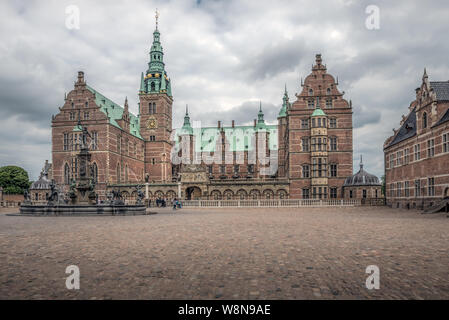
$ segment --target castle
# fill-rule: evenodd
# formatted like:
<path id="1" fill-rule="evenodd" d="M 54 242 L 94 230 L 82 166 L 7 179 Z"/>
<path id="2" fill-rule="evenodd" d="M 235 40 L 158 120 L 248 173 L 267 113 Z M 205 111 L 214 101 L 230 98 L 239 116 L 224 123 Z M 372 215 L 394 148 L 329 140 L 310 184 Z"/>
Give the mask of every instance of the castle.
<path id="1" fill-rule="evenodd" d="M 79 151 L 80 123 L 87 127 L 91 136 L 90 146 L 94 174 L 100 199 L 105 199 L 108 191 L 119 188 L 125 199 L 131 200 L 136 197 L 135 185 L 147 183 L 149 198 L 218 199 L 340 199 L 345 196 L 343 185 L 353 172 L 352 158 L 353 144 L 352 103 L 343 98 L 344 93 L 338 89 L 338 80 L 329 74 L 320 54 L 317 54 L 311 73 L 301 83 L 301 91 L 291 104 L 286 87 L 277 119 L 277 125 L 270 125 L 265 122 L 262 104 L 254 124 L 226 126 L 219 121 L 216 127 L 193 127 L 187 108 L 182 128 L 176 130 L 172 129 L 173 103 L 172 82 L 166 70 L 158 25 L 156 23 L 147 71 L 141 74 L 138 115 L 131 114 L 126 98 L 123 107 L 109 99 L 86 83 L 84 73 L 80 71 L 73 90 L 66 95 L 64 103 L 52 120 L 52 164 L 54 181 L 67 189 L 72 179 L 78 176 L 78 165 L 76 155 Z M 373 194 L 364 192 L 364 197 L 381 197 L 380 192 Z M 378 181 L 373 186 L 380 189 Z"/>

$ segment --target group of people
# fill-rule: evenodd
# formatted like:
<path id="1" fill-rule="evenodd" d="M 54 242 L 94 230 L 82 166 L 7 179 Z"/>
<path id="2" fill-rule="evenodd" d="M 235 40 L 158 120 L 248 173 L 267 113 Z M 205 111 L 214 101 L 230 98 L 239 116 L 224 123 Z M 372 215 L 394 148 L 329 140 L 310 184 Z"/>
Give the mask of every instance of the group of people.
<path id="1" fill-rule="evenodd" d="M 167 207 L 168 200 L 165 198 L 156 198 L 155 201 L 155 206 L 158 207 Z M 182 206 L 182 204 L 180 200 L 176 198 L 174 198 L 171 202 L 173 206 L 173 210 L 175 210 L 178 208 L 180 209 Z M 150 208 L 152 200 L 150 198 L 149 203 Z"/>

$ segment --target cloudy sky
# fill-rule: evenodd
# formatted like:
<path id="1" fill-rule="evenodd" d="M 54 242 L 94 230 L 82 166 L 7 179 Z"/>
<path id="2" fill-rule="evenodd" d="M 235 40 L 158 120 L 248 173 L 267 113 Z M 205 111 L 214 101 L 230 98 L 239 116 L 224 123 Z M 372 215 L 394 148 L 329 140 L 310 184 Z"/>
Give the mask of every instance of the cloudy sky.
<path id="1" fill-rule="evenodd" d="M 78 69 L 85 71 L 87 83 L 120 105 L 128 97 L 131 110 L 137 114 L 137 95 L 141 72 L 146 70 L 149 50 L 155 25 L 154 12 L 157 7 L 160 13 L 159 26 L 167 71 L 171 79 L 174 98 L 174 126 L 180 126 L 187 103 L 193 119 L 202 121 L 203 125 L 215 125 L 218 119 L 230 123 L 233 118 L 239 124 L 251 122 L 256 116 L 259 100 L 263 103 L 266 119 L 274 124 L 281 103 L 285 83 L 292 101 L 300 90 L 300 78 L 309 74 L 316 53 L 321 53 L 329 73 L 339 77 L 341 90 L 346 92 L 345 97 L 352 100 L 354 109 L 354 168 L 357 169 L 359 156 L 363 153 L 366 170 L 380 176 L 383 171 L 382 143 L 399 125 L 401 115 L 406 113 L 426 66 L 431 80 L 449 80 L 449 22 L 449 4 L 447 0 L 433 1 L 358 1 L 354 0 L 316 1 L 152 1 L 142 0 L 120 1 L 85 1 L 9 0 L 0 3 L 0 166 L 12 164 L 23 166 L 35 180 L 45 160 L 51 160 L 50 125 L 52 116 L 63 103 L 64 93 L 72 90 Z M 66 8 L 74 4 L 80 9 L 80 30 L 71 30 L 66 27 Z M 379 30 L 368 30 L 365 23 L 368 15 L 365 11 L 368 5 L 376 5 L 380 10 Z"/>

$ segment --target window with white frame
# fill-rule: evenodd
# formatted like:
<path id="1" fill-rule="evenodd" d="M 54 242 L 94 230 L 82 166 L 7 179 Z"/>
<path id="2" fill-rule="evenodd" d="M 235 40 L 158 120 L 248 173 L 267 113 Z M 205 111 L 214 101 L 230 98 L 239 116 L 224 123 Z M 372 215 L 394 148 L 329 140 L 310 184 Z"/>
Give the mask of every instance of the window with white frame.
<path id="1" fill-rule="evenodd" d="M 405 197 L 409 197 L 410 193 L 409 186 L 409 181 L 405 181 L 404 184 L 404 191 Z"/>
<path id="2" fill-rule="evenodd" d="M 444 153 L 449 152 L 449 133 L 444 133 L 446 134 L 443 134 L 442 138 L 443 148 L 442 148 Z"/>
<path id="3" fill-rule="evenodd" d="M 433 157 L 435 152 L 434 143 L 434 139 L 431 139 L 427 141 L 427 156 L 429 157 Z"/>
<path id="4" fill-rule="evenodd" d="M 434 196 L 435 194 L 435 182 L 433 176 L 432 178 L 428 178 L 428 196 Z"/>
<path id="5" fill-rule="evenodd" d="M 420 144 L 416 144 L 414 147 L 414 159 L 415 161 L 420 160 Z"/>

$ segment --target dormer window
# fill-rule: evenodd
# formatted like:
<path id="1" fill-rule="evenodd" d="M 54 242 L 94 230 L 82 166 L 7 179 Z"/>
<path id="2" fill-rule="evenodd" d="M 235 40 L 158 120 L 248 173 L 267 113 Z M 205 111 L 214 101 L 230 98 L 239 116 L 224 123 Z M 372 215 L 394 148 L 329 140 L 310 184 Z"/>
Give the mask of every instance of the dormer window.
<path id="1" fill-rule="evenodd" d="M 313 89 L 309 89 L 309 96 L 312 96 L 313 94 Z"/>
<path id="2" fill-rule="evenodd" d="M 330 95 L 331 94 L 331 90 L 329 87 L 327 90 L 327 94 Z"/>
<path id="3" fill-rule="evenodd" d="M 423 126 L 423 130 L 425 128 L 427 128 L 427 124 L 428 120 L 427 118 L 427 114 L 425 111 L 423 114 L 423 118 L 422 122 Z"/>

